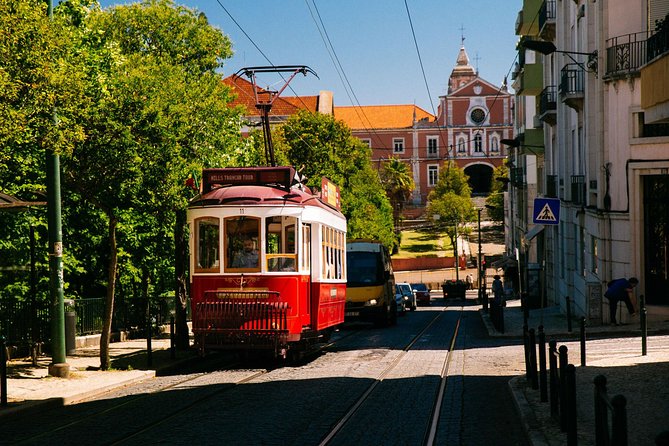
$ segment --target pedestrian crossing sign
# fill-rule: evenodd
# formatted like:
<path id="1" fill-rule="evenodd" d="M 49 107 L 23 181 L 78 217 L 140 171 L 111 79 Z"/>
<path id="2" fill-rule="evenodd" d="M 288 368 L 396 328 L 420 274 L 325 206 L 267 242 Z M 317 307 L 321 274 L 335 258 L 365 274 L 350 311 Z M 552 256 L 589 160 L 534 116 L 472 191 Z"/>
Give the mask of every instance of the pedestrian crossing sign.
<path id="1" fill-rule="evenodd" d="M 534 198 L 533 224 L 556 225 L 559 223 L 560 200 L 555 198 Z"/>

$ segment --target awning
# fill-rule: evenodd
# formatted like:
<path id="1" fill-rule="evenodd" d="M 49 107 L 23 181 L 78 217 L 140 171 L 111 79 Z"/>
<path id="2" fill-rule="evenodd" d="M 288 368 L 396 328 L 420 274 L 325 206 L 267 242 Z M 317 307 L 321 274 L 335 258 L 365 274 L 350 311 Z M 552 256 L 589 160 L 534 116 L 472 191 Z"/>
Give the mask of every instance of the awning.
<path id="1" fill-rule="evenodd" d="M 525 238 L 527 242 L 529 242 L 544 230 L 545 226 L 543 225 L 535 225 L 525 234 Z"/>
<path id="2" fill-rule="evenodd" d="M 504 257 L 491 263 L 491 267 L 497 269 L 504 268 L 513 267 L 517 266 L 517 262 L 515 258 L 505 255 Z"/>

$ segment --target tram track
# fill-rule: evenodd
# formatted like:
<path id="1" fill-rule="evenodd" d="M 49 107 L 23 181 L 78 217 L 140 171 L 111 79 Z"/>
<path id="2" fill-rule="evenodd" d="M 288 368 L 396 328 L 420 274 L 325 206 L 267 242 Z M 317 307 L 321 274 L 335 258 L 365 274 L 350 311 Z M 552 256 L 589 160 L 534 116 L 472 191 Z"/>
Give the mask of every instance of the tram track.
<path id="1" fill-rule="evenodd" d="M 418 341 L 425 336 L 430 329 L 442 316 L 448 307 L 440 312 L 417 334 L 411 339 L 403 349 L 402 354 L 398 355 L 378 376 L 339 420 L 325 437 L 320 441 L 319 446 L 329 446 L 345 428 L 347 424 L 360 410 L 364 404 L 383 381 L 401 362 Z M 429 419 L 430 419 L 429 425 L 425 432 L 423 445 L 428 446 L 434 445 L 439 421 L 441 404 L 447 384 L 449 368 L 453 351 L 457 338 L 462 317 L 461 311 L 451 336 L 449 347 L 449 351 L 442 365 L 440 376 L 440 382 L 436 394 Z"/>

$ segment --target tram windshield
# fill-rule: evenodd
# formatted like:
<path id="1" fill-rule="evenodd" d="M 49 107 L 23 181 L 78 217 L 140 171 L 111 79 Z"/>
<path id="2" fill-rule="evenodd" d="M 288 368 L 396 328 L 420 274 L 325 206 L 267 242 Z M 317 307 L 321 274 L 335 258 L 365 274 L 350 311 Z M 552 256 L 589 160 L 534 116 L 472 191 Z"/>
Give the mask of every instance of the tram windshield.
<path id="1" fill-rule="evenodd" d="M 259 245 L 260 223 L 260 219 L 254 217 L 238 216 L 225 219 L 225 237 L 226 269 L 234 269 L 256 271 L 260 269 Z"/>

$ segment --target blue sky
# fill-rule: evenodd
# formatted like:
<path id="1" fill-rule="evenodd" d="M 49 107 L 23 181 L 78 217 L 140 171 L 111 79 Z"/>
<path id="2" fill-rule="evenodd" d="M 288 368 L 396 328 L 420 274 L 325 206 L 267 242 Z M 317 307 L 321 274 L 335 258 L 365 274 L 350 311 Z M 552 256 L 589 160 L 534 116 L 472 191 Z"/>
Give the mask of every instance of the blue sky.
<path id="1" fill-rule="evenodd" d="M 416 104 L 431 113 L 438 107 L 438 97 L 446 93 L 447 82 L 460 48 L 462 34 L 472 67 L 478 67 L 481 77 L 498 86 L 510 72 L 516 53 L 515 19 L 523 3 L 519 0 L 480 0 L 473 2 L 464 0 L 385 0 L 175 0 L 179 4 L 205 12 L 211 24 L 221 29 L 232 41 L 235 55 L 224 64 L 224 75 L 233 74 L 243 67 L 274 65 L 307 65 L 318 74 L 318 78 L 310 75 L 295 77 L 282 95 L 316 95 L 321 90 L 333 90 L 335 105 Z M 285 83 L 278 74 L 267 74 L 259 77 L 259 86 L 280 89 Z M 103 0 L 102 7 L 131 1 Z M 335 53 L 331 56 L 324 42 L 329 39 Z M 338 72 L 332 59 L 336 56 L 343 70 Z M 328 35 L 322 33 L 321 20 Z M 419 60 L 416 43 L 422 60 L 422 68 Z"/>

